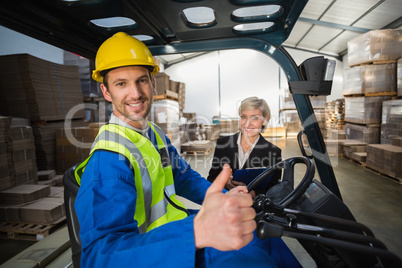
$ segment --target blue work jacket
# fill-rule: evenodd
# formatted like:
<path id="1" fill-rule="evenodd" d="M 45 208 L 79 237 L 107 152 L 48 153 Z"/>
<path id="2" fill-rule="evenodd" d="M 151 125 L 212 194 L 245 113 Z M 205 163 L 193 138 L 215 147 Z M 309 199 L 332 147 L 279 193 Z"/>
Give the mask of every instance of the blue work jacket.
<path id="1" fill-rule="evenodd" d="M 133 217 L 135 212 L 137 193 L 134 181 L 135 175 L 130 167 L 130 163 L 124 156 L 108 151 L 99 150 L 94 152 L 86 167 L 85 171 L 81 179 L 81 186 L 76 201 L 75 206 L 81 229 L 80 236 L 82 244 L 81 267 L 219 267 L 278 267 L 300 267 L 288 265 L 289 260 L 296 260 L 281 239 L 272 239 L 260 240 L 256 237 L 249 245 L 238 251 L 223 252 L 210 248 L 196 251 L 194 237 L 193 222 L 194 214 L 182 220 L 171 222 L 143 234 L 139 233 L 137 223 Z M 168 150 L 172 166 L 176 193 L 198 204 L 202 204 L 206 192 L 211 183 L 194 171 L 171 144 L 170 140 L 166 137 L 169 146 Z M 148 134 L 152 143 L 156 145 L 155 135 L 150 127 Z"/>

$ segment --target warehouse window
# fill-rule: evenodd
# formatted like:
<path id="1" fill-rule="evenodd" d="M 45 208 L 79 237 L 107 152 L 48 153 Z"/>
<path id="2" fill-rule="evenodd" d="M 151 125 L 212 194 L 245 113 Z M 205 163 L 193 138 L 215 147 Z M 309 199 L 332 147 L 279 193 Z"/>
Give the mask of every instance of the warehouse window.
<path id="1" fill-rule="evenodd" d="M 261 23 L 256 23 L 240 24 L 233 27 L 234 32 L 238 33 L 239 34 L 246 34 L 261 33 L 269 31 L 271 29 L 273 29 L 274 23 L 272 22 L 259 22 Z"/>
<path id="2" fill-rule="evenodd" d="M 132 36 L 139 40 L 145 43 L 146 44 L 150 43 L 155 39 L 151 36 L 147 35 L 134 35 L 136 36 Z"/>
<path id="3" fill-rule="evenodd" d="M 186 24 L 186 25 L 190 27 L 197 28 L 209 27 L 213 26 L 217 23 L 216 20 L 215 11 L 212 9 L 208 7 L 194 7 L 192 8 L 188 8 L 183 10 L 180 15 Z"/>
<path id="4" fill-rule="evenodd" d="M 106 28 L 110 28 L 125 27 L 130 26 L 130 28 L 136 28 L 137 26 L 136 22 L 133 20 L 129 18 L 123 17 L 109 17 L 111 18 L 94 19 L 90 21 L 93 24 L 99 27 Z"/>
<path id="5" fill-rule="evenodd" d="M 238 5 L 253 5 L 264 4 L 274 2 L 278 2 L 274 0 L 231 0 L 233 4 Z"/>
<path id="6" fill-rule="evenodd" d="M 260 21 L 270 19 L 272 19 L 278 16 L 282 13 L 282 7 L 278 5 L 266 5 L 262 6 L 258 6 L 241 8 L 234 10 L 232 14 L 232 19 L 235 21 Z"/>

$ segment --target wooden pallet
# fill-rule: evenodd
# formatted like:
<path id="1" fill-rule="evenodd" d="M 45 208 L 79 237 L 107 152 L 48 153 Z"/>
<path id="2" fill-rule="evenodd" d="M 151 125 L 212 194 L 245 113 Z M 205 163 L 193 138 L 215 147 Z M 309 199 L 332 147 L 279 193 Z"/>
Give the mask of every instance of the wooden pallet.
<path id="1" fill-rule="evenodd" d="M 369 65 L 377 65 L 386 64 L 397 63 L 397 59 L 392 59 L 394 60 L 370 60 L 363 63 L 352 65 L 350 67 L 360 66 Z"/>
<path id="2" fill-rule="evenodd" d="M 201 156 L 205 156 L 209 155 L 212 151 L 212 148 L 209 149 L 205 151 L 184 151 L 183 153 L 187 155 L 194 155 Z"/>
<path id="3" fill-rule="evenodd" d="M 354 159 L 350 158 L 343 154 L 342 153 L 341 158 L 347 161 L 351 162 L 351 163 L 361 167 L 364 167 L 365 166 L 365 162 L 360 162 Z"/>
<path id="4" fill-rule="evenodd" d="M 179 100 L 179 96 L 178 93 L 168 90 L 164 91 L 167 93 L 164 93 L 166 94 L 156 95 L 152 98 L 155 100 L 159 100 L 168 99 L 177 101 Z"/>
<path id="5" fill-rule="evenodd" d="M 23 240 L 30 241 L 38 241 L 46 237 L 66 224 L 66 217 L 64 216 L 55 222 L 51 224 L 44 224 L 22 223 L 16 223 L 0 222 L 0 238 L 5 239 Z"/>
<path id="6" fill-rule="evenodd" d="M 402 178 L 397 178 L 390 176 L 389 175 L 384 173 L 369 166 L 365 165 L 362 167 L 370 172 L 382 177 L 400 185 L 402 185 Z"/>
<path id="7" fill-rule="evenodd" d="M 368 97 L 383 96 L 396 96 L 397 94 L 397 92 L 374 92 L 370 93 L 365 93 L 364 95 Z"/>
<path id="8" fill-rule="evenodd" d="M 368 97 L 385 96 L 396 96 L 397 94 L 397 92 L 372 92 L 370 93 L 348 94 L 343 94 L 344 97 Z"/>

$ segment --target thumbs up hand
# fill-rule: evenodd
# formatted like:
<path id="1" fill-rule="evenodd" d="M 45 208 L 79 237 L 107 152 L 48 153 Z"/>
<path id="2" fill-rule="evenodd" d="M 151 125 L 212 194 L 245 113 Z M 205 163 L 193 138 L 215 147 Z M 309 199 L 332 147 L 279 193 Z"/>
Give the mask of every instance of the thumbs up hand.
<path id="1" fill-rule="evenodd" d="M 200 210 L 194 219 L 194 232 L 196 248 L 199 249 L 206 247 L 212 247 L 222 251 L 237 250 L 248 244 L 253 238 L 253 232 L 256 228 L 256 224 L 254 220 L 256 214 L 254 209 L 251 207 L 253 203 L 252 197 L 247 192 L 247 188 L 243 187 L 238 189 L 236 188 L 225 194 L 221 193 L 225 185 L 231 175 L 232 171 L 229 165 L 225 165 L 222 171 L 207 191 L 205 198 Z"/>

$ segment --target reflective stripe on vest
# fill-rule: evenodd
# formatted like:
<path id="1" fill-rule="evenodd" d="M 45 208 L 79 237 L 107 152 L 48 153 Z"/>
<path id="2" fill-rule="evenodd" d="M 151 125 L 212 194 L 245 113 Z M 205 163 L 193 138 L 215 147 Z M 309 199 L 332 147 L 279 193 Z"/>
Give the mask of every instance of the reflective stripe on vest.
<path id="1" fill-rule="evenodd" d="M 185 210 L 184 206 L 176 199 L 172 170 L 167 152 L 167 144 L 163 132 L 156 126 L 150 125 L 154 132 L 156 137 L 158 149 L 165 153 L 160 153 L 149 140 L 133 130 L 117 125 L 110 124 L 102 126 L 91 150 L 91 154 L 76 170 L 76 178 L 78 183 L 80 183 L 80 179 L 86 165 L 94 151 L 100 149 L 112 151 L 120 154 L 129 160 L 134 171 L 135 177 L 135 183 L 137 190 L 137 198 L 136 211 L 134 218 L 138 223 L 140 233 L 146 232 L 168 222 L 185 218 L 187 213 L 173 207 L 165 197 L 164 192 L 178 206 Z M 168 162 L 168 165 L 162 166 L 162 161 Z M 168 158 L 161 159 L 162 155 L 166 155 Z"/>

